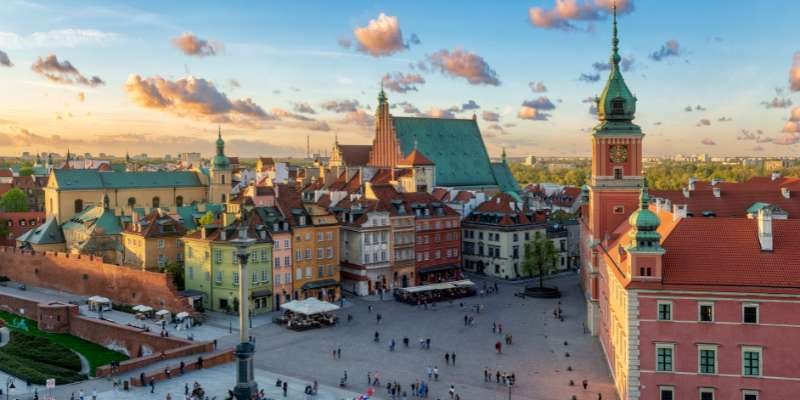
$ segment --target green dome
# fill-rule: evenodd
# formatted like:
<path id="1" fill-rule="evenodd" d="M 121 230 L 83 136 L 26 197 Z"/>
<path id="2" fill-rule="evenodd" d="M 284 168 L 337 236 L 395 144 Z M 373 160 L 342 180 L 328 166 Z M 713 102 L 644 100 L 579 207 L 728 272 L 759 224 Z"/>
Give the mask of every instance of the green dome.
<path id="1" fill-rule="evenodd" d="M 226 168 L 230 166 L 230 162 L 228 158 L 224 155 L 221 154 L 217 154 L 213 159 L 212 163 L 215 167 L 220 168 Z"/>
<path id="2" fill-rule="evenodd" d="M 223 140 L 220 135 L 216 141 L 216 146 L 219 147 L 224 147 L 224 140 Z"/>
<path id="3" fill-rule="evenodd" d="M 660 251 L 660 234 L 657 229 L 660 225 L 660 219 L 655 213 L 649 210 L 649 197 L 646 180 L 644 180 L 640 195 L 640 208 L 630 215 L 628 221 L 631 227 L 629 234 L 631 241 L 628 246 L 628 250 L 653 251 Z"/>
<path id="4" fill-rule="evenodd" d="M 631 227 L 635 227 L 639 231 L 656 231 L 660 224 L 660 221 L 656 214 L 648 209 L 639 209 L 630 216 L 628 220 Z"/>

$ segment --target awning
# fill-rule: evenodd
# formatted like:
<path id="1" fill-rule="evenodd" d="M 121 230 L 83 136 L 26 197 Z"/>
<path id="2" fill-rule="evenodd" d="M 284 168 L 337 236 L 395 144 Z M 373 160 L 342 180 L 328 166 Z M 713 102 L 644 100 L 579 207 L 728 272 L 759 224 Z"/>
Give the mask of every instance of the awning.
<path id="1" fill-rule="evenodd" d="M 458 265 L 452 264 L 454 265 L 435 266 L 420 268 L 419 272 L 422 273 L 427 273 L 440 272 L 453 270 L 462 268 Z"/>
<path id="2" fill-rule="evenodd" d="M 135 311 L 144 313 L 153 311 L 153 308 L 148 306 L 142 305 L 138 305 L 131 308 Z"/>
<path id="3" fill-rule="evenodd" d="M 299 314 L 308 315 L 312 315 L 322 313 L 331 312 L 339 309 L 339 307 L 334 304 L 319 300 L 316 298 L 312 297 L 301 301 L 295 300 L 282 304 L 280 308 Z"/>
<path id="4" fill-rule="evenodd" d="M 315 289 L 333 286 L 339 286 L 339 282 L 333 279 L 325 279 L 316 281 L 308 282 L 302 285 L 301 288 L 303 290 L 311 289 Z"/>
<path id="5" fill-rule="evenodd" d="M 251 298 L 254 298 L 252 299 L 258 298 L 267 297 L 272 295 L 272 291 L 268 289 L 264 289 L 260 290 L 252 291 Z"/>
<path id="6" fill-rule="evenodd" d="M 196 298 L 201 298 L 206 294 L 202 291 L 193 289 L 185 289 L 187 290 L 180 291 L 178 294 L 183 297 Z"/>
<path id="7" fill-rule="evenodd" d="M 415 286 L 404 288 L 395 289 L 402 292 L 411 293 L 416 293 L 452 289 L 473 287 L 474 283 L 469 280 L 460 280 L 458 281 L 437 283 L 426 285 Z"/>
<path id="8" fill-rule="evenodd" d="M 99 303 L 111 303 L 111 302 L 108 298 L 99 296 L 92 296 L 88 298 L 89 303 L 90 302 Z"/>

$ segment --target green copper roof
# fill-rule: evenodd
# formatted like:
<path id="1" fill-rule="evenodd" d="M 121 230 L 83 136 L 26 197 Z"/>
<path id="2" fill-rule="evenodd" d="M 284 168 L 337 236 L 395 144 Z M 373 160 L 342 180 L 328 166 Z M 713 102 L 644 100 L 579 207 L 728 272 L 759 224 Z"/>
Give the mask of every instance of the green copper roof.
<path id="1" fill-rule="evenodd" d="M 195 172 L 189 171 L 183 171 L 135 172 L 100 172 L 96 170 L 66 169 L 58 169 L 53 171 L 60 190 L 120 189 L 129 188 L 145 188 L 184 187 L 203 186 Z"/>
<path id="2" fill-rule="evenodd" d="M 472 119 L 449 119 L 410 117 L 392 117 L 393 123 L 403 156 L 409 154 L 413 149 L 416 141 L 418 150 L 436 164 L 436 186 L 473 186 L 477 187 L 498 185 L 479 129 L 476 121 Z"/>
<path id="3" fill-rule="evenodd" d="M 607 82 L 597 102 L 597 113 L 600 124 L 594 128 L 595 134 L 641 134 L 639 127 L 631 123 L 635 116 L 637 100 L 626 85 L 621 72 L 620 63 L 621 58 L 618 52 L 619 41 L 617 34 L 616 7 L 614 9 L 612 43 L 612 53 L 609 60 L 611 68 Z"/>
<path id="4" fill-rule="evenodd" d="M 116 235 L 121 233 L 122 229 L 119 217 L 114 215 L 113 210 L 107 209 L 101 206 L 92 206 L 75 215 L 62 225 L 62 229 L 66 231 L 88 231 L 106 235 Z"/>
<path id="5" fill-rule="evenodd" d="M 655 251 L 660 251 L 660 235 L 657 231 L 660 224 L 660 220 L 656 214 L 649 210 L 649 196 L 645 179 L 640 194 L 640 208 L 629 216 L 628 222 L 632 229 L 629 233 L 631 240 L 628 250 Z"/>
<path id="6" fill-rule="evenodd" d="M 520 188 L 517 182 L 513 176 L 507 163 L 503 162 L 498 163 L 492 163 L 491 167 L 496 181 L 501 191 L 508 193 L 520 193 Z"/>
<path id="7" fill-rule="evenodd" d="M 51 218 L 41 225 L 26 232 L 17 238 L 16 240 L 20 242 L 24 242 L 32 244 L 56 244 L 65 242 L 62 232 L 55 218 Z"/>
<path id="8" fill-rule="evenodd" d="M 217 153 L 213 159 L 212 162 L 215 167 L 220 169 L 224 169 L 230 166 L 230 161 L 224 154 L 224 141 L 221 136 L 221 129 L 220 129 L 216 143 Z"/>

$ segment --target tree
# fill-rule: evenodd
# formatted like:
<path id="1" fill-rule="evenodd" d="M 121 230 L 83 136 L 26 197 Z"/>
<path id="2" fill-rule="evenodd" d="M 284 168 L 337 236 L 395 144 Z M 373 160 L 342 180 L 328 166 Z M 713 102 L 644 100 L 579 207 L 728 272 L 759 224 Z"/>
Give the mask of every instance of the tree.
<path id="1" fill-rule="evenodd" d="M 185 275 L 184 266 L 177 262 L 171 262 L 166 264 L 164 268 L 164 272 L 171 276 L 173 282 L 178 290 L 185 290 Z"/>
<path id="2" fill-rule="evenodd" d="M 543 284 L 544 276 L 549 274 L 555 268 L 556 264 L 557 252 L 553 242 L 539 231 L 537 231 L 529 242 L 525 244 L 525 258 L 522 266 L 523 270 L 531 277 L 536 273 L 539 278 L 539 288 L 544 288 Z"/>
<path id="3" fill-rule="evenodd" d="M 205 226 L 211 224 L 215 221 L 215 216 L 213 212 L 209 211 L 208 211 L 200 218 L 198 222 L 201 226 Z"/>
<path id="4" fill-rule="evenodd" d="M 0 200 L 0 208 L 7 212 L 23 212 L 29 210 L 28 199 L 24 192 L 18 188 L 13 188 L 5 193 Z"/>
<path id="5" fill-rule="evenodd" d="M 19 170 L 19 176 L 25 177 L 30 176 L 33 174 L 33 168 L 30 166 L 22 166 Z"/>

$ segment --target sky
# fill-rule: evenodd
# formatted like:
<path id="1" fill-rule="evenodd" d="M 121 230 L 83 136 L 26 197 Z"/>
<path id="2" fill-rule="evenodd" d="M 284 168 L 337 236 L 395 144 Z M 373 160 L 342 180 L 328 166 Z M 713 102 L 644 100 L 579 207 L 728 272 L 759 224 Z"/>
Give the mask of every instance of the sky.
<path id="1" fill-rule="evenodd" d="M 308 137 L 312 152 L 328 152 L 337 137 L 340 143 L 369 144 L 374 133 L 374 110 L 382 83 L 395 115 L 477 119 L 491 156 L 498 156 L 504 146 L 510 156 L 589 156 L 590 133 L 596 122 L 591 98 L 600 94 L 609 71 L 612 0 L 541 0 L 490 2 L 401 1 L 73 1 L 3 0 L 0 4 L 0 155 L 53 151 L 58 152 L 161 155 L 192 151 L 210 155 L 219 128 L 227 142 L 227 154 L 242 156 L 304 156 Z M 767 2 L 617 0 L 623 76 L 638 99 L 636 121 L 645 130 L 645 155 L 694 154 L 772 156 L 797 155 L 800 146 L 800 54 L 793 0 L 771 0 Z"/>

